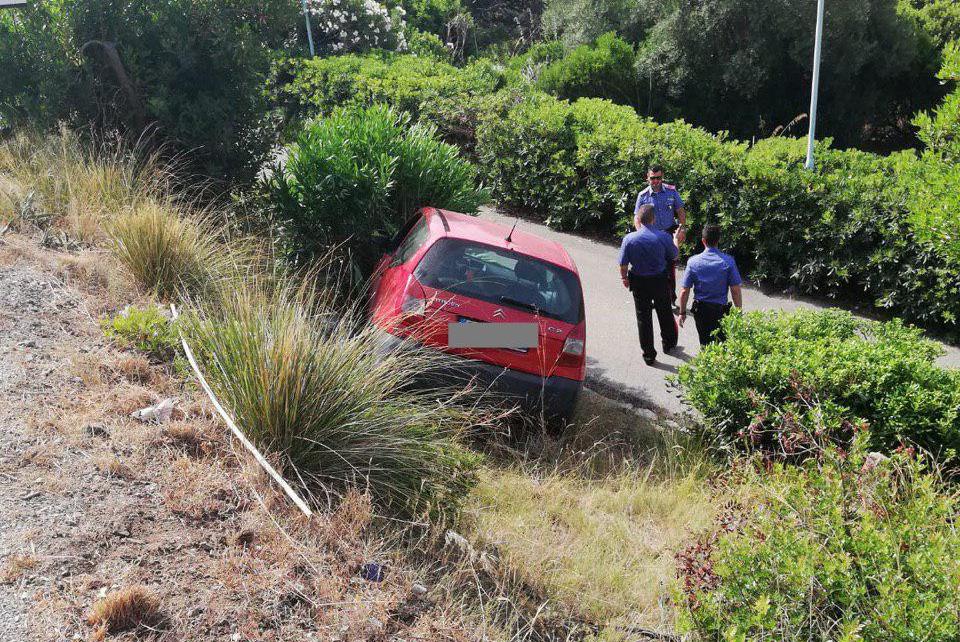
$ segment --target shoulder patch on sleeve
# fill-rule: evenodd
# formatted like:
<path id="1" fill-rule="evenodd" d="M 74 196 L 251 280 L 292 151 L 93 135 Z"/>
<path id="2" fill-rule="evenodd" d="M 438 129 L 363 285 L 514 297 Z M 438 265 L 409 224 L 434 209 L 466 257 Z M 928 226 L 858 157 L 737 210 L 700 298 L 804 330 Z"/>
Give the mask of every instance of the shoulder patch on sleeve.
<path id="1" fill-rule="evenodd" d="M 671 184 L 668 184 L 664 183 L 664 187 L 671 190 L 676 191 L 676 189 L 675 185 Z"/>

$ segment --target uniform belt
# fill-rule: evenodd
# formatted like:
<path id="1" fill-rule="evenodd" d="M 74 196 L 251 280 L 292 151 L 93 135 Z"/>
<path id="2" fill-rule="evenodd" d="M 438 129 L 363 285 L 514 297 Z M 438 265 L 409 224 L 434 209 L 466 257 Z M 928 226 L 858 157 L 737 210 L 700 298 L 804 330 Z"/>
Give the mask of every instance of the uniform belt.
<path id="1" fill-rule="evenodd" d="M 732 306 L 732 304 L 728 302 L 724 304 L 720 304 L 699 300 L 695 300 L 691 309 L 691 311 L 695 312 L 700 309 L 703 309 L 717 311 L 722 311 L 726 312 L 730 310 Z"/>

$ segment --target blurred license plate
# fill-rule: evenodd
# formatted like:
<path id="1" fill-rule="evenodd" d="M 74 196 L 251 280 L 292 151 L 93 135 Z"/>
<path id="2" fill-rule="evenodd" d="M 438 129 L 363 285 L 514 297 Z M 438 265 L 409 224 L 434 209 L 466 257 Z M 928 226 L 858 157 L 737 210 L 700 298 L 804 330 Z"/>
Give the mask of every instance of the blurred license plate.
<path id="1" fill-rule="evenodd" d="M 454 348 L 502 348 L 524 351 L 538 346 L 538 325 L 534 323 L 493 323 L 475 322 L 470 319 L 460 317 L 458 323 L 448 323 L 448 346 Z"/>

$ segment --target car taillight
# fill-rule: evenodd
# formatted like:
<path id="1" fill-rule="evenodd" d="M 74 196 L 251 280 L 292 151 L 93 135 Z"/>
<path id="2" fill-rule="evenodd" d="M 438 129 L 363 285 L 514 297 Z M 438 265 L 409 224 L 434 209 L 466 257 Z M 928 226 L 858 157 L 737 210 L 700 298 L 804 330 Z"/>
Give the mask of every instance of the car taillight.
<path id="1" fill-rule="evenodd" d="M 585 343 L 583 339 L 568 337 L 565 342 L 562 350 L 564 354 L 572 356 L 583 356 Z"/>
<path id="2" fill-rule="evenodd" d="M 575 367 L 582 367 L 584 363 L 585 343 L 585 328 L 582 323 L 571 331 L 564 343 L 558 362 L 558 366 Z"/>
<path id="3" fill-rule="evenodd" d="M 404 292 L 402 301 L 400 307 L 401 313 L 408 315 L 414 315 L 423 316 L 426 312 L 426 300 L 408 290 Z"/>

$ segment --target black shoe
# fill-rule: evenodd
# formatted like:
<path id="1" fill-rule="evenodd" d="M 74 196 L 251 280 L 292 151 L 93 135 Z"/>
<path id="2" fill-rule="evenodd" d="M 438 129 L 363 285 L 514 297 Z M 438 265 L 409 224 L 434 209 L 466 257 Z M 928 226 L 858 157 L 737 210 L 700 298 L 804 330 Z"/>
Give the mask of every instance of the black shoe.
<path id="1" fill-rule="evenodd" d="M 668 346 L 664 345 L 663 348 L 663 353 L 666 354 L 670 354 L 677 346 L 677 344 L 675 344 Z"/>
<path id="2" fill-rule="evenodd" d="M 656 358 L 655 357 L 651 358 L 644 357 L 644 359 L 645 363 L 649 366 L 651 366 L 656 362 Z"/>

